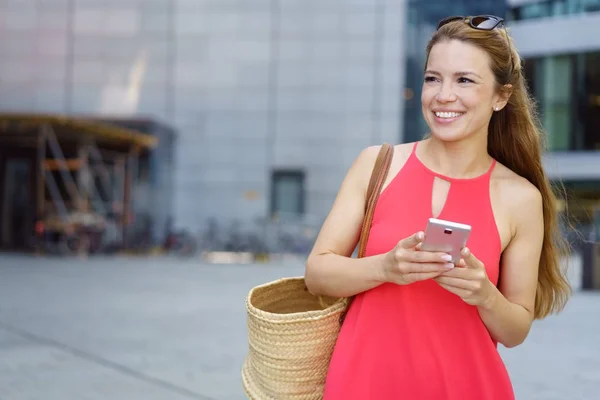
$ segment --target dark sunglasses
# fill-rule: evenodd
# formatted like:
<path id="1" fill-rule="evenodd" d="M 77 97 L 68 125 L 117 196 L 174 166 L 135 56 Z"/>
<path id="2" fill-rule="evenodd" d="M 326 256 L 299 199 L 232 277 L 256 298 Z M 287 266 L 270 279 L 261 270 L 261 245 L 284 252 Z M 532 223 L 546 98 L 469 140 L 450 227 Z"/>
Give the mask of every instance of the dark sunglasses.
<path id="1" fill-rule="evenodd" d="M 514 68 L 514 61 L 512 55 L 512 50 L 510 42 L 503 18 L 491 15 L 479 15 L 475 16 L 451 16 L 440 20 L 437 26 L 437 31 L 443 26 L 451 22 L 458 21 L 462 21 L 468 24 L 473 29 L 490 31 L 498 27 L 503 27 L 507 36 L 507 41 L 509 48 L 509 53 L 511 64 L 511 75 Z"/>
<path id="2" fill-rule="evenodd" d="M 476 16 L 452 16 L 442 19 L 438 24 L 437 28 L 438 30 L 443 26 L 451 22 L 456 21 L 463 20 L 464 22 L 469 24 L 472 28 L 480 30 L 492 30 L 501 25 L 504 26 L 504 20 L 503 18 L 491 15 L 480 15 Z"/>

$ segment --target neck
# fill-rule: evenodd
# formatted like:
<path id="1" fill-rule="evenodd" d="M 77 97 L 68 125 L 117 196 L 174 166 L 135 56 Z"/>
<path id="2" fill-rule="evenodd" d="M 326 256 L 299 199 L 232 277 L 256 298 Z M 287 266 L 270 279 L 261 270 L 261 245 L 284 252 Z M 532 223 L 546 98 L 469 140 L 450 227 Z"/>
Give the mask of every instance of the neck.
<path id="1" fill-rule="evenodd" d="M 478 176 L 484 173 L 489 169 L 491 160 L 487 150 L 487 135 L 483 135 L 455 142 L 447 142 L 439 140 L 433 136 L 422 142 L 422 149 L 420 158 L 433 170 L 443 175 L 455 178 L 470 178 Z"/>

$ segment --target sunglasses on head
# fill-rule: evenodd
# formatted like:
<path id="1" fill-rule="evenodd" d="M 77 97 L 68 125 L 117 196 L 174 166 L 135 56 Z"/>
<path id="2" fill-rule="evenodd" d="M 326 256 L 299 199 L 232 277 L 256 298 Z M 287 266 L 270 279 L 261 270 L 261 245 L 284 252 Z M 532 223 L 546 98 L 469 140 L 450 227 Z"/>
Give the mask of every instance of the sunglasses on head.
<path id="1" fill-rule="evenodd" d="M 509 55 L 511 62 L 511 75 L 514 68 L 514 62 L 512 54 L 512 50 L 510 42 L 503 18 L 491 15 L 478 15 L 476 16 L 451 16 L 440 20 L 437 26 L 437 30 L 438 30 L 445 25 L 451 22 L 458 21 L 462 21 L 467 24 L 472 28 L 478 30 L 490 31 L 498 27 L 504 27 L 507 37 L 507 41 L 509 49 Z"/>
<path id="2" fill-rule="evenodd" d="M 492 30 L 499 26 L 504 26 L 504 20 L 503 18 L 491 15 L 479 15 L 477 16 L 452 16 L 442 19 L 438 24 L 437 28 L 438 30 L 443 26 L 451 22 L 463 20 L 464 22 L 469 24 L 472 28 L 480 30 Z"/>

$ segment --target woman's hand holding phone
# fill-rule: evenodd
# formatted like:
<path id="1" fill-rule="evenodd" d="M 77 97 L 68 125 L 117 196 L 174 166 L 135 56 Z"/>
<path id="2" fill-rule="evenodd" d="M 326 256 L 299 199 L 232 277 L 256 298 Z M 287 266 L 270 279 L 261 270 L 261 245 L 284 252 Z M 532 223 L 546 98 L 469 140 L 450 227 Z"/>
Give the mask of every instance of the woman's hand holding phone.
<path id="1" fill-rule="evenodd" d="M 455 294 L 462 298 L 467 304 L 485 307 L 493 298 L 495 290 L 495 286 L 489 279 L 484 264 L 474 256 L 468 248 L 463 248 L 461 252 L 462 259 L 460 261 L 457 268 L 453 271 L 435 278 L 439 285 L 450 292 Z"/>
<path id="2" fill-rule="evenodd" d="M 410 284 L 415 282 L 434 278 L 454 268 L 454 264 L 450 262 L 451 258 L 449 254 L 441 252 L 431 252 L 417 249 L 424 238 L 424 232 L 418 232 L 402 240 L 389 252 L 385 255 L 382 267 L 382 273 L 384 281 L 404 285 Z"/>

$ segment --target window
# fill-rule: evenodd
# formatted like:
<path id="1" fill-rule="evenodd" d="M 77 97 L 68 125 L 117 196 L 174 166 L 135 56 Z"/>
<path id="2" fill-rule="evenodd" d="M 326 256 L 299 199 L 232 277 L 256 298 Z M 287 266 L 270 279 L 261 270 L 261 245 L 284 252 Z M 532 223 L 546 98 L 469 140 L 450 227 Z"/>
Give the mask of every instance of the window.
<path id="1" fill-rule="evenodd" d="M 600 0 L 545 0 L 532 3 L 527 3 L 512 9 L 509 14 L 512 20 L 517 20 L 534 19 L 539 18 L 568 15 L 598 12 L 600 11 Z"/>
<path id="2" fill-rule="evenodd" d="M 583 0 L 582 2 L 582 6 L 585 12 L 596 12 L 600 11 L 600 0 Z"/>
<path id="3" fill-rule="evenodd" d="M 552 151 L 570 150 L 571 122 L 573 117 L 572 113 L 573 93 L 572 89 L 573 79 L 573 68 L 572 57 L 568 56 L 553 56 L 545 57 L 542 61 L 543 73 L 539 82 L 538 90 L 541 100 L 541 106 L 542 122 L 548 134 L 548 145 Z"/>
<path id="4" fill-rule="evenodd" d="M 581 128 L 575 132 L 576 144 L 583 150 L 589 150 L 596 151 L 600 150 L 600 52 L 585 53 L 583 57 L 577 57 L 580 64 L 577 78 L 579 87 L 578 118 L 582 123 Z"/>
<path id="5" fill-rule="evenodd" d="M 563 55 L 559 56 L 552 56 L 525 60 L 525 76 L 530 90 L 537 101 L 540 113 L 541 121 L 548 136 L 548 146 L 550 151 L 563 151 L 570 150 L 573 146 L 572 140 L 574 125 L 574 104 L 575 100 L 574 73 L 574 60 L 572 56 Z"/>
<path id="6" fill-rule="evenodd" d="M 520 15 L 521 19 L 530 19 L 541 18 L 550 16 L 551 2 L 541 2 L 539 3 L 528 4 L 521 7 L 520 11 Z"/>
<path id="7" fill-rule="evenodd" d="M 584 238 L 588 240 L 600 240 L 600 181 L 596 180 L 591 180 L 587 181 L 562 181 L 563 185 L 566 190 L 566 198 L 560 199 L 566 202 L 568 213 L 566 216 L 570 224 L 578 231 L 577 240 Z"/>
<path id="8" fill-rule="evenodd" d="M 568 55 L 560 55 L 529 59 L 525 63 L 525 75 L 531 91 L 538 102 L 542 123 L 548 135 L 548 143 L 551 151 L 600 151 L 600 67 L 600 52 L 585 53 Z"/>
<path id="9" fill-rule="evenodd" d="M 272 172 L 271 203 L 271 214 L 283 217 L 297 217 L 304 214 L 305 180 L 305 175 L 303 171 L 295 170 L 277 170 Z"/>

